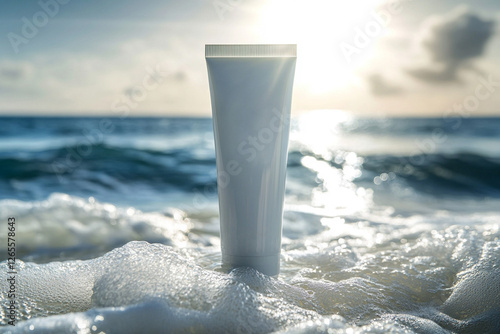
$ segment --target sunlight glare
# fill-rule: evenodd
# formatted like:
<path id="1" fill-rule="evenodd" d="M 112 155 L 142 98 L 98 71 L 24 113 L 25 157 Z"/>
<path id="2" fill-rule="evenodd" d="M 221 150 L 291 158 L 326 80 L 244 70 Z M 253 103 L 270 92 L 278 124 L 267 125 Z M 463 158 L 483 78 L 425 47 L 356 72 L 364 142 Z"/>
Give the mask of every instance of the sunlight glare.
<path id="1" fill-rule="evenodd" d="M 336 1 L 331 0 L 276 0 L 268 3 L 260 16 L 261 39 L 274 43 L 297 43 L 299 49 L 296 76 L 296 83 L 305 85 L 311 93 L 325 93 L 345 86 L 353 77 L 354 67 L 346 66 L 346 62 L 339 50 L 339 43 L 344 37 L 347 32 L 351 32 L 355 23 L 362 19 L 365 14 L 382 1 L 366 0 Z"/>
<path id="2" fill-rule="evenodd" d="M 341 130 L 341 125 L 352 120 L 353 116 L 349 113 L 341 110 L 315 110 L 299 116 L 298 119 L 298 131 L 292 133 L 292 138 L 305 145 L 307 149 L 326 160 L 330 160 L 334 157 L 332 155 L 339 145 Z"/>

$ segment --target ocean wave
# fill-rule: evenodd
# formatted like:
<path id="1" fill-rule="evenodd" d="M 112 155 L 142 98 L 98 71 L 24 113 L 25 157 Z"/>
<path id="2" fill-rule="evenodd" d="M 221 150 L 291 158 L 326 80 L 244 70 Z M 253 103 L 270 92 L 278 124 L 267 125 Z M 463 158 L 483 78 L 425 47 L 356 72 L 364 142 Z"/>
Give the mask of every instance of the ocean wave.
<path id="1" fill-rule="evenodd" d="M 313 332 L 343 333 L 352 331 L 358 333 L 497 333 L 499 329 L 500 301 L 497 297 L 500 292 L 498 225 L 478 224 L 474 227 L 456 226 L 430 231 L 422 231 L 412 238 L 410 233 L 418 224 L 407 221 L 402 231 L 393 225 L 392 232 L 400 231 L 404 237 L 404 242 L 382 242 L 366 243 L 351 235 L 352 239 L 331 237 L 337 230 L 332 224 L 332 229 L 303 239 L 298 246 L 288 245 L 283 252 L 283 278 L 279 279 L 265 276 L 249 268 L 238 268 L 228 273 L 205 268 L 200 265 L 203 256 L 192 255 L 207 249 L 194 249 L 189 252 L 163 245 L 134 241 L 92 260 L 57 262 L 42 264 L 18 262 L 18 276 L 22 284 L 18 285 L 17 297 L 20 305 L 16 328 L 8 328 L 13 333 L 31 333 L 102 331 L 109 333 L 160 332 L 241 333 L 306 333 Z M 336 222 L 351 225 L 350 229 L 364 229 L 359 223 Z M 380 224 L 370 224 L 370 228 L 383 232 Z M 5 280 L 6 272 L 0 272 L 0 279 Z M 2 314 L 3 324 L 8 319 Z"/>
<path id="2" fill-rule="evenodd" d="M 448 136 L 463 136 L 473 138 L 479 138 L 500 137 L 500 130 L 498 126 L 499 118 L 490 118 L 458 117 L 424 118 L 396 118 L 398 117 L 387 118 L 353 118 L 341 124 L 340 127 L 344 133 L 361 133 L 374 135 L 387 134 L 397 135 L 403 137 L 417 135 L 431 136 L 437 133 Z"/>
<path id="3" fill-rule="evenodd" d="M 182 149 L 175 149 L 164 151 L 117 147 L 104 144 L 99 144 L 83 148 L 77 145 L 69 146 L 62 148 L 32 152 L 11 156 L 0 155 L 0 184 L 5 191 L 0 194 L 0 198 L 12 198 L 14 193 L 20 199 L 40 199 L 53 192 L 63 192 L 79 195 L 107 193 L 112 191 L 119 192 L 132 192 L 133 186 L 137 188 L 147 188 L 153 191 L 160 191 L 164 193 L 179 191 L 192 191 L 205 188 L 216 181 L 215 157 L 210 155 L 202 156 L 199 152 Z"/>
<path id="4" fill-rule="evenodd" d="M 500 198 L 500 158 L 491 157 L 465 152 L 454 154 L 425 154 L 410 156 L 390 156 L 384 155 L 363 157 L 364 180 L 370 180 L 378 176 L 378 183 L 396 178 L 403 180 L 410 186 L 416 190 L 427 194 L 457 196 L 478 196 Z"/>
<path id="5" fill-rule="evenodd" d="M 19 241 L 17 249 L 18 257 L 39 261 L 99 256 L 112 249 L 133 240 L 144 240 L 179 247 L 202 245 L 207 246 L 211 243 L 206 239 L 193 236 L 188 237 L 188 233 L 192 225 L 181 210 L 173 209 L 162 213 L 156 212 L 143 212 L 132 207 L 120 208 L 108 203 L 100 203 L 92 197 L 85 199 L 65 194 L 55 193 L 45 200 L 37 202 L 26 202 L 15 200 L 0 200 L 0 217 L 5 220 L 9 217 L 15 217 L 17 221 L 22 222 L 22 228 L 18 229 L 16 236 Z M 1 238 L 6 238 L 7 229 L 0 231 Z M 1 254 L 0 260 L 6 259 L 6 254 Z"/>
<path id="6" fill-rule="evenodd" d="M 24 200 L 40 200 L 57 191 L 83 197 L 93 196 L 102 199 L 119 193 L 124 194 L 141 193 L 150 199 L 159 194 L 183 194 L 190 197 L 196 192 L 211 197 L 216 196 L 216 170 L 214 153 L 209 149 L 189 149 L 151 150 L 100 144 L 91 147 L 89 154 L 80 155 L 78 145 L 62 148 L 25 153 L 21 156 L 0 156 L 0 184 L 5 190 L 0 194 L 0 198 L 16 198 Z M 421 194 L 454 197 L 500 198 L 500 158 L 467 152 L 449 154 L 389 155 L 384 154 L 359 156 L 354 153 L 334 150 L 329 159 L 304 149 L 291 149 L 288 160 L 288 193 L 296 197 L 302 197 L 319 184 L 317 172 L 304 166 L 304 158 L 311 157 L 326 162 L 348 182 L 352 181 L 359 186 L 373 188 L 375 192 L 390 193 L 396 191 L 391 186 L 408 187 Z M 349 176 L 347 167 L 351 168 L 349 159 L 355 156 L 357 173 Z"/>

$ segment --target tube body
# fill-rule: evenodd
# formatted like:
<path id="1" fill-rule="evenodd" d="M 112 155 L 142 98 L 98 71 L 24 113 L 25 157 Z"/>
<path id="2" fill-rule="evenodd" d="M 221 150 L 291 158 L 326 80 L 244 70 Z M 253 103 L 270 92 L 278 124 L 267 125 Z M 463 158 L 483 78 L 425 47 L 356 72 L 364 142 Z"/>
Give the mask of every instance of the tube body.
<path id="1" fill-rule="evenodd" d="M 273 276 L 279 274 L 283 211 L 290 118 L 291 101 L 296 58 L 296 45 L 206 45 L 206 57 L 209 79 L 215 140 L 221 236 L 222 259 L 224 267 L 250 266 L 265 274 Z"/>

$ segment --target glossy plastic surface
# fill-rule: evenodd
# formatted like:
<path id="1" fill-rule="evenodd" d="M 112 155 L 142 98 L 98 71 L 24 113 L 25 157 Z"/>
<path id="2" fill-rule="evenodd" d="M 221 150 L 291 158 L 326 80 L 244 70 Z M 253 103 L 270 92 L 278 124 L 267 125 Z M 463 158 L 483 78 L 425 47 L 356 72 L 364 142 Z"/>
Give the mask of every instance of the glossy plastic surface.
<path id="1" fill-rule="evenodd" d="M 216 151 L 223 265 L 231 267 L 251 266 L 265 274 L 273 276 L 279 274 L 279 269 L 285 184 L 292 90 L 296 57 L 206 57 L 210 84 Z"/>

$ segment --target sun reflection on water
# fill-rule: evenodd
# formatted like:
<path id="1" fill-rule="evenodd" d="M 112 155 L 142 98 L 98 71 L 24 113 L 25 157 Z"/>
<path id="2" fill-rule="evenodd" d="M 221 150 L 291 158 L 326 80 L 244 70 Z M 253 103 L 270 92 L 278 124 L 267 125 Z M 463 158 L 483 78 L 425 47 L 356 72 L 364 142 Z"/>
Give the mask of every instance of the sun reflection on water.
<path id="1" fill-rule="evenodd" d="M 300 161 L 302 166 L 316 173 L 316 180 L 319 185 L 312 190 L 311 205 L 318 208 L 322 208 L 334 215 L 340 213 L 359 212 L 368 209 L 372 202 L 372 190 L 356 186 L 353 181 L 361 176 L 362 172 L 363 159 L 356 152 L 340 150 L 339 145 L 342 134 L 342 125 L 353 120 L 353 116 L 346 112 L 338 110 L 318 110 L 300 116 L 292 135 L 292 145 L 297 145 L 303 156 Z"/>
<path id="2" fill-rule="evenodd" d="M 341 110 L 315 110 L 299 116 L 296 129 L 293 129 L 291 136 L 292 146 L 294 142 L 302 146 L 301 149 L 306 149 L 328 161 L 333 158 L 333 150 L 337 147 L 340 140 L 341 131 L 340 126 L 344 123 L 351 121 L 354 117 L 350 114 Z"/>

